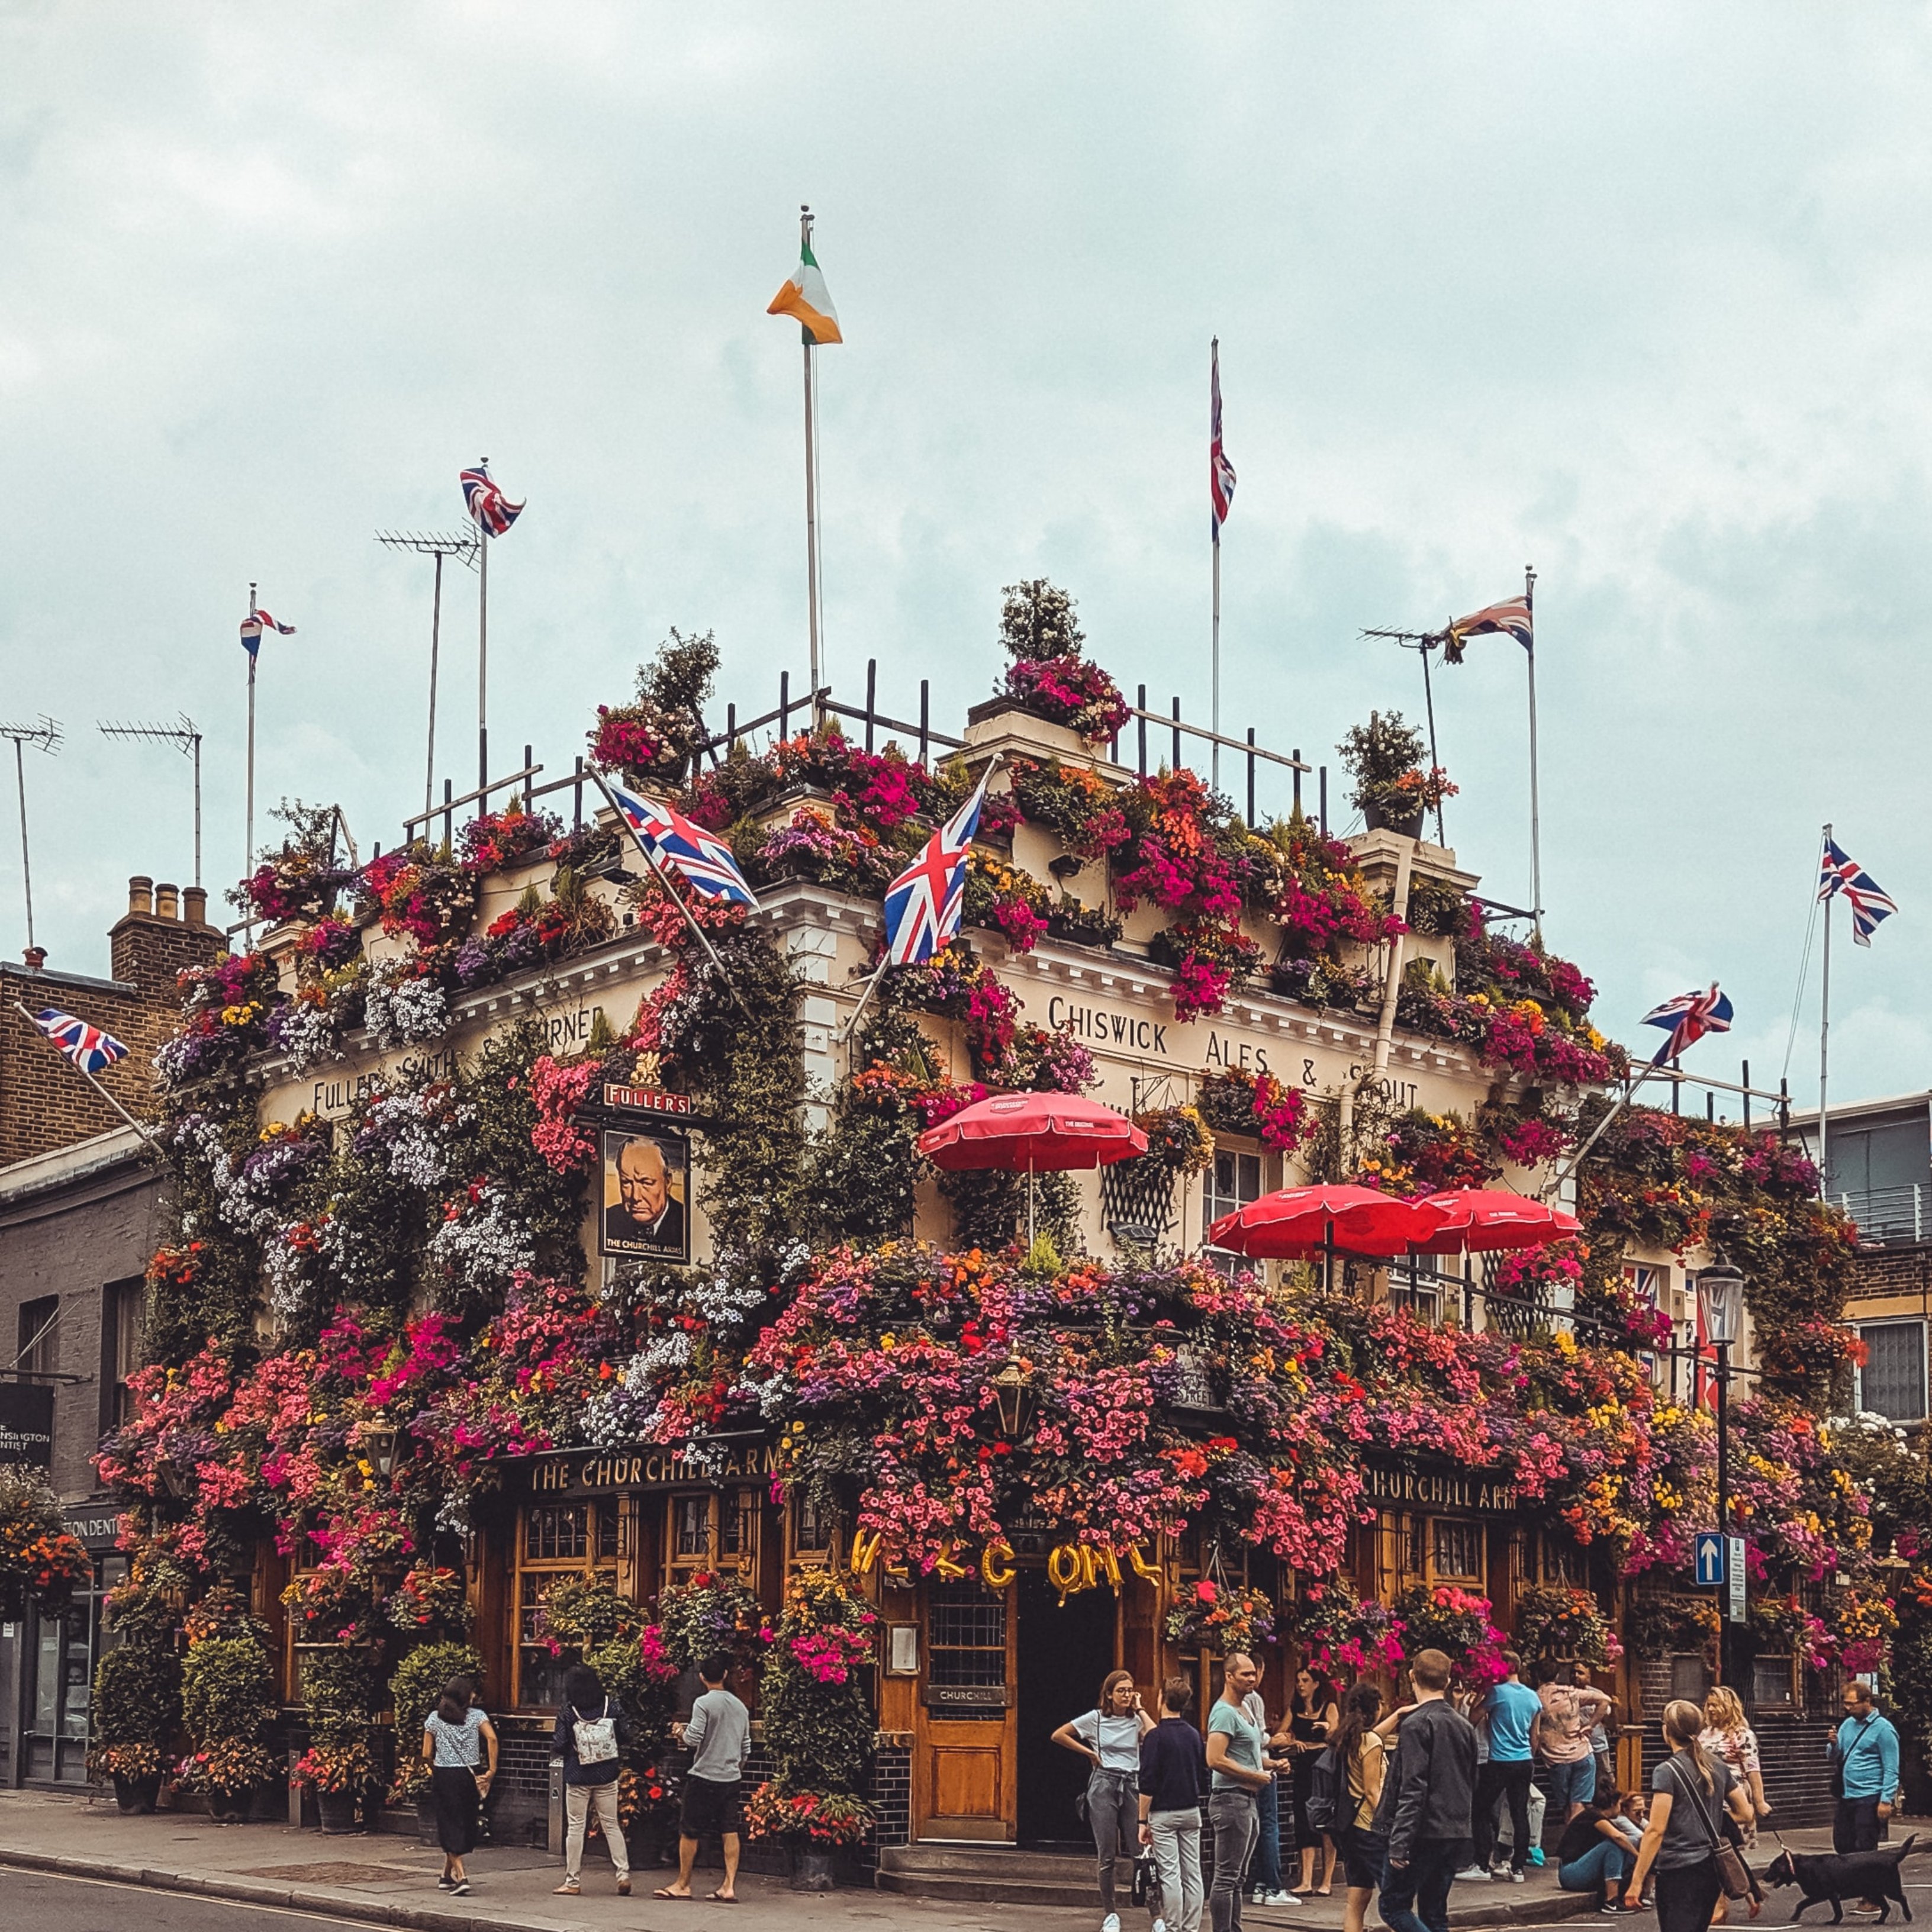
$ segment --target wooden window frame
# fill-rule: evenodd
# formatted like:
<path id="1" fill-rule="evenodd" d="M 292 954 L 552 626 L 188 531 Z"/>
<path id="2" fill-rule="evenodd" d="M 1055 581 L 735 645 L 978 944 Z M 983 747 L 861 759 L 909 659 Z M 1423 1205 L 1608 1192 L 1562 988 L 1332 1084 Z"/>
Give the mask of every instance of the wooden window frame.
<path id="1" fill-rule="evenodd" d="M 525 1641 L 526 1608 L 533 1612 L 542 1590 L 559 1577 L 604 1576 L 620 1588 L 633 1536 L 628 1498 L 611 1496 L 565 1500 L 526 1502 L 519 1510 L 516 1522 L 508 1611 L 509 1634 L 513 1678 L 512 1708 L 538 1711 L 556 1708 L 526 1694 L 526 1669 L 542 1647 Z M 585 1513 L 582 1552 L 568 1556 L 530 1556 L 529 1549 L 532 1521 L 540 1516 L 580 1510 Z M 605 1550 L 604 1529 L 609 1525 L 611 1549 Z M 532 1580 L 532 1589 L 526 1592 L 526 1579 Z"/>

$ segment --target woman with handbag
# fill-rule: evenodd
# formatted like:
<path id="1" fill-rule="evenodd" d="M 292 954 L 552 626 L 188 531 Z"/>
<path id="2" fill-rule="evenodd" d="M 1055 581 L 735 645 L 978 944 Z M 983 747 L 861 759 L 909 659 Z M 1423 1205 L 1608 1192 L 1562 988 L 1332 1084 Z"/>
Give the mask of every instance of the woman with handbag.
<path id="1" fill-rule="evenodd" d="M 471 1680 L 460 1676 L 451 1680 L 425 1720 L 422 1756 L 430 1768 L 431 1796 L 445 1864 L 437 1888 L 461 1897 L 470 1891 L 463 1859 L 476 1846 L 479 1808 L 496 1774 L 499 1747 L 497 1734 L 475 1699 Z"/>
<path id="2" fill-rule="evenodd" d="M 1754 1883 L 1742 1858 L 1723 1836 L 1718 1820 L 1726 1810 L 1740 1827 L 1750 1821 L 1751 1813 L 1745 1785 L 1729 1765 L 1704 1750 L 1700 1743 L 1705 1716 L 1697 1705 L 1680 1699 L 1667 1704 L 1663 1716 L 1665 1741 L 1672 1753 L 1652 1774 L 1650 1816 L 1624 1896 L 1627 1910 L 1640 1910 L 1645 1882 L 1654 1868 L 1659 1932 L 1708 1932 L 1719 1898 L 1750 1898 Z"/>
<path id="3" fill-rule="evenodd" d="M 564 1705 L 557 1713 L 552 1750 L 562 1759 L 566 1810 L 566 1876 L 556 1893 L 569 1897 L 580 1894 L 581 1864 L 590 1810 L 593 1805 L 616 1870 L 616 1892 L 622 1896 L 631 1891 L 628 1853 L 619 1803 L 619 1779 L 630 1742 L 628 1726 L 617 1701 L 607 1695 L 596 1669 L 579 1662 L 566 1676 Z"/>
<path id="4" fill-rule="evenodd" d="M 1086 1791 L 1087 1821 L 1094 1838 L 1104 1932 L 1121 1932 L 1116 1898 L 1116 1863 L 1118 1856 L 1135 1857 L 1139 1844 L 1138 1792 L 1141 1741 L 1156 1725 L 1144 1710 L 1131 1672 L 1118 1669 L 1106 1675 L 1095 1708 L 1060 1726 L 1052 1734 L 1052 1742 L 1090 1760 Z"/>

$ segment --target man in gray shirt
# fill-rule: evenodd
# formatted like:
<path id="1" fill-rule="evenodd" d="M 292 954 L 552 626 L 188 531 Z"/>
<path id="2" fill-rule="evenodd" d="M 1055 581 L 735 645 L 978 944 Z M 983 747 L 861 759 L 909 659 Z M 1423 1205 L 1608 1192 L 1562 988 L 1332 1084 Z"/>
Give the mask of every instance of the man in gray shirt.
<path id="1" fill-rule="evenodd" d="M 654 1895 L 661 1898 L 690 1898 L 692 1874 L 703 1838 L 715 1834 L 722 1839 L 724 1874 L 722 1884 L 711 1896 L 723 1902 L 735 1902 L 735 1882 L 740 1858 L 740 1776 L 749 1744 L 749 1716 L 746 1706 L 724 1686 L 730 1663 L 722 1654 L 706 1659 L 698 1668 L 704 1691 L 694 1702 L 690 1720 L 670 1726 L 674 1738 L 694 1753 L 686 1780 L 680 1822 L 679 1876 L 674 1885 L 658 1888 Z"/>

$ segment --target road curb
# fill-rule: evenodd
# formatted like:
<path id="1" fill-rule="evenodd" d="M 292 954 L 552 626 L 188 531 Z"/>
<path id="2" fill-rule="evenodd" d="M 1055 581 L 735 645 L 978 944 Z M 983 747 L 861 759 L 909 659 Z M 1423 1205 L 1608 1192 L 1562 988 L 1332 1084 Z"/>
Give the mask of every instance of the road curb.
<path id="1" fill-rule="evenodd" d="M 466 1914 L 410 1904 L 364 1899 L 218 1875 L 167 1871 L 79 1856 L 44 1854 L 0 1846 L 0 1868 L 14 1868 L 128 1884 L 158 1890 L 210 1896 L 274 1910 L 308 1911 L 368 1922 L 409 1928 L 409 1932 L 556 1932 L 556 1928 L 496 1917 L 479 1919 Z"/>

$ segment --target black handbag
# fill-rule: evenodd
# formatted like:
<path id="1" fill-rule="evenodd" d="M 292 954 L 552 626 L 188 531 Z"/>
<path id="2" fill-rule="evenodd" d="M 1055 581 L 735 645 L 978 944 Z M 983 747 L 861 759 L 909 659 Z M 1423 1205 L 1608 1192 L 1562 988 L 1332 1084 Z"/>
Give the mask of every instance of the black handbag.
<path id="1" fill-rule="evenodd" d="M 1154 1860 L 1150 1852 L 1144 1851 L 1136 1858 L 1132 1874 L 1132 1901 L 1136 1906 L 1144 1906 L 1157 1895 L 1159 1883 Z"/>

